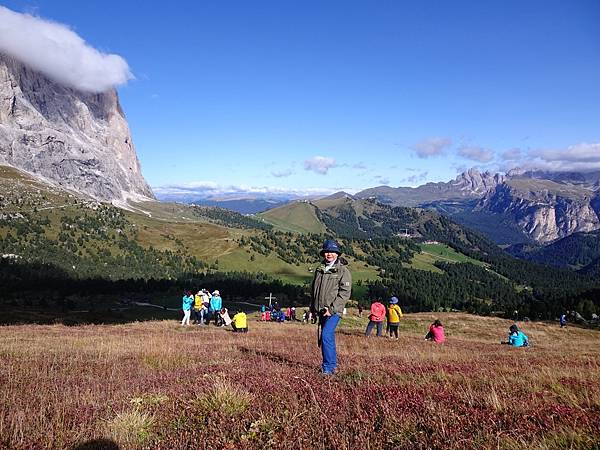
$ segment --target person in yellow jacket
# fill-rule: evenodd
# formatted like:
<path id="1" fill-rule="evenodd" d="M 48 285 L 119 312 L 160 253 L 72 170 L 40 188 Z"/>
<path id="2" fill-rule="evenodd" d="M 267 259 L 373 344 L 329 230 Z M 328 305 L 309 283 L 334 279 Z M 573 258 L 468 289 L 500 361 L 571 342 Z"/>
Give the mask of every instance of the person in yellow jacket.
<path id="1" fill-rule="evenodd" d="M 199 325 L 203 324 L 204 315 L 202 309 L 202 300 L 201 291 L 198 291 L 194 296 L 193 312 L 194 314 L 194 323 Z"/>
<path id="2" fill-rule="evenodd" d="M 247 322 L 247 318 L 246 314 L 242 311 L 238 309 L 238 312 L 233 316 L 231 324 L 234 332 L 244 332 L 244 333 L 248 331 Z"/>
<path id="3" fill-rule="evenodd" d="M 398 331 L 400 319 L 403 315 L 402 311 L 398 304 L 398 298 L 394 296 L 390 298 L 387 314 L 388 323 L 389 337 L 395 337 L 395 339 L 398 339 Z"/>

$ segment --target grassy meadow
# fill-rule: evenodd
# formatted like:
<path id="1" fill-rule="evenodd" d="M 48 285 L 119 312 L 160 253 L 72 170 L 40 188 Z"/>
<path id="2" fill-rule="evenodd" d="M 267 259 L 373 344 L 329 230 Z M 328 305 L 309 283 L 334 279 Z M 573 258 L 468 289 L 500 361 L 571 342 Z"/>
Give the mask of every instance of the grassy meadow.
<path id="1" fill-rule="evenodd" d="M 326 228 L 316 215 L 314 206 L 306 202 L 297 201 L 283 207 L 274 208 L 262 213 L 258 214 L 263 220 L 271 224 L 276 228 L 282 231 L 286 231 L 298 233 L 324 233 Z"/>
<path id="2" fill-rule="evenodd" d="M 513 449 L 596 448 L 600 445 L 600 366 L 598 360 L 598 331 L 570 327 L 563 329 L 552 323 L 524 323 L 520 326 L 530 337 L 533 347 L 520 349 L 499 345 L 511 321 L 453 313 L 404 315 L 399 341 L 361 336 L 367 319 L 358 317 L 352 309 L 337 329 L 339 370 L 334 377 L 323 378 L 318 372 L 320 357 L 316 343 L 316 326 L 298 323 L 260 323 L 252 316 L 248 335 L 213 327 L 182 327 L 175 321 L 136 322 L 123 325 L 25 325 L 0 327 L 0 448 L 28 449 L 33 448 L 193 448 L 314 448 L 333 449 L 432 448 L 500 448 Z M 422 340 L 428 325 L 436 317 L 444 322 L 448 341 L 441 346 Z"/>

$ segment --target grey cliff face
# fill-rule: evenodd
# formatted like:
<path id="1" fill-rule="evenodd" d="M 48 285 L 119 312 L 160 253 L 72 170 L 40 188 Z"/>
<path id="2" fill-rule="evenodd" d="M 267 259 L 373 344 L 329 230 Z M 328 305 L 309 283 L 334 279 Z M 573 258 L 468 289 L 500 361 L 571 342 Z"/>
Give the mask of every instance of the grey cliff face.
<path id="1" fill-rule="evenodd" d="M 481 173 L 476 168 L 472 168 L 458 175 L 452 184 L 453 188 L 460 190 L 465 196 L 475 196 L 482 195 L 493 189 L 504 181 L 505 177 L 501 174 L 492 174 L 488 171 Z"/>
<path id="2" fill-rule="evenodd" d="M 591 191 L 574 190 L 572 186 L 563 186 L 547 181 L 542 184 L 527 184 L 528 189 L 524 191 L 523 186 L 515 186 L 509 182 L 498 186 L 478 203 L 477 209 L 497 213 L 502 213 L 511 215 L 519 227 L 537 242 L 548 243 L 567 236 L 576 232 L 588 232 L 600 229 L 600 211 L 598 197 Z"/>
<path id="3" fill-rule="evenodd" d="M 7 164 L 37 175 L 66 188 L 80 192 L 102 201 L 122 201 L 131 198 L 155 198 L 143 176 L 127 124 L 115 90 L 99 94 L 84 93 L 61 85 L 30 69 L 11 57 L 0 54 L 0 164 Z"/>

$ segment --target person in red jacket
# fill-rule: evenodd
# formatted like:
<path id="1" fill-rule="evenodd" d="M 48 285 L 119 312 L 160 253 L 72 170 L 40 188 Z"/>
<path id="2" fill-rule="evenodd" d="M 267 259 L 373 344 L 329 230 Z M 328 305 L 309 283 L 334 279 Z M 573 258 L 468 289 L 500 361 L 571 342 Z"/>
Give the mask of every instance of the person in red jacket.
<path id="1" fill-rule="evenodd" d="M 372 302 L 369 316 L 369 322 L 365 332 L 365 336 L 369 336 L 374 326 L 377 326 L 377 331 L 376 336 L 382 336 L 383 322 L 386 316 L 386 307 L 377 299 Z"/>
<path id="2" fill-rule="evenodd" d="M 431 340 L 437 343 L 444 343 L 445 339 L 444 329 L 441 322 L 436 319 L 430 326 L 429 331 L 424 338 L 427 340 Z"/>

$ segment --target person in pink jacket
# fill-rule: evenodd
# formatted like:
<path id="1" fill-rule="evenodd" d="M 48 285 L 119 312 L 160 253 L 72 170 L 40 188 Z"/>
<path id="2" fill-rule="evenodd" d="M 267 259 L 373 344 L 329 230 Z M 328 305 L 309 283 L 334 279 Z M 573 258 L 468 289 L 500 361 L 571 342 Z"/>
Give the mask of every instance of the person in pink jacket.
<path id="1" fill-rule="evenodd" d="M 444 343 L 445 339 L 444 329 L 441 322 L 436 319 L 430 326 L 429 331 L 426 335 L 424 339 L 433 341 L 437 343 Z"/>
<path id="2" fill-rule="evenodd" d="M 365 336 L 369 337 L 374 326 L 377 326 L 377 331 L 376 336 L 382 336 L 383 322 L 386 316 L 386 308 L 378 299 L 372 301 L 369 317 L 369 322 L 365 332 Z"/>

